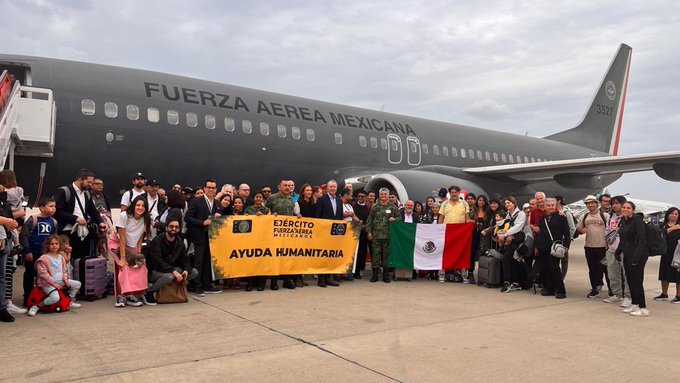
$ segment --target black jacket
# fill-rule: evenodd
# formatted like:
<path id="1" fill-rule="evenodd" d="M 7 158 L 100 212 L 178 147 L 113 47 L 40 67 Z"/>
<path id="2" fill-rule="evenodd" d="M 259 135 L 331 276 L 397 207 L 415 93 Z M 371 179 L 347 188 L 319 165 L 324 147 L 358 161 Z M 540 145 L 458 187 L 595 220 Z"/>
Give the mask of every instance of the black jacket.
<path id="1" fill-rule="evenodd" d="M 159 214 L 163 212 L 165 207 L 165 203 L 161 197 L 157 195 L 157 199 L 156 204 L 158 205 L 154 207 L 156 207 Z M 138 197 L 146 198 L 148 204 L 148 193 L 143 193 Z M 149 205 L 148 207 L 149 211 L 151 211 L 153 206 Z"/>
<path id="2" fill-rule="evenodd" d="M 340 197 L 336 195 L 335 197 L 336 203 L 336 214 L 333 213 L 333 209 L 331 204 L 331 200 L 329 195 L 323 195 L 317 202 L 315 209 L 315 217 L 325 219 L 343 220 L 343 205 L 342 201 Z"/>
<path id="3" fill-rule="evenodd" d="M 155 271 L 163 273 L 171 273 L 175 267 L 179 267 L 183 271 L 189 271 L 189 263 L 185 247 L 182 238 L 177 236 L 173 242 L 168 241 L 165 232 L 158 235 L 151 241 L 147 258 L 147 262 L 149 271 Z"/>
<path id="4" fill-rule="evenodd" d="M 420 223 L 420 217 L 417 213 L 413 212 L 412 213 L 413 219 L 413 223 Z M 400 220 L 403 221 L 404 221 L 405 216 L 405 212 L 402 208 L 399 212 Z"/>
<path id="5" fill-rule="evenodd" d="M 203 223 L 206 219 L 212 218 L 218 210 L 219 206 L 219 201 L 215 200 L 211 211 L 204 197 L 202 198 L 194 198 L 190 201 L 185 215 L 185 219 L 189 238 L 193 241 L 199 240 L 203 240 L 207 233 L 208 227 L 204 226 Z"/>
<path id="6" fill-rule="evenodd" d="M 302 196 L 298 199 L 298 203 L 300 210 L 300 214 L 302 217 L 309 218 L 314 218 L 316 213 L 316 207 L 317 203 L 314 203 L 313 198 L 309 203 L 305 202 L 304 198 Z"/>
<path id="7" fill-rule="evenodd" d="M 646 237 L 646 228 L 642 218 L 634 214 L 630 219 L 623 218 L 620 224 L 619 233 L 620 242 L 615 254 L 620 257 L 623 253 L 623 262 L 629 264 L 638 264 L 648 256 Z"/>
<path id="8" fill-rule="evenodd" d="M 62 231 L 66 225 L 70 224 L 72 225 L 76 224 L 77 216 L 73 214 L 76 203 L 76 191 L 71 183 L 67 187 L 69 191 L 69 199 L 66 198 L 66 193 L 63 188 L 60 188 L 54 193 L 54 197 L 56 205 L 56 211 L 54 216 L 59 224 L 59 230 Z M 102 219 L 92 199 L 89 191 L 85 191 L 85 204 L 83 207 L 85 210 L 84 214 L 87 221 L 97 224 L 102 224 Z"/>
<path id="9" fill-rule="evenodd" d="M 569 249 L 571 238 L 567 217 L 556 212 L 549 215 L 547 215 L 539 221 L 539 232 L 535 241 L 535 248 L 546 251 L 550 251 L 553 242 L 552 242 L 548 228 L 549 227 L 552 236 L 555 241 L 562 241 L 562 244 Z M 548 226 L 546 226 L 546 221 L 548 222 Z"/>

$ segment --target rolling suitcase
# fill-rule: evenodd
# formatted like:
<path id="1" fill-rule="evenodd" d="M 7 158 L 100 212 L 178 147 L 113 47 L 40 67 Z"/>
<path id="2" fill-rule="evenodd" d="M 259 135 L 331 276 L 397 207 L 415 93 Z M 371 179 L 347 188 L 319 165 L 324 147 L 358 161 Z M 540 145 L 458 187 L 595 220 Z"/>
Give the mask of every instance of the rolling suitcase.
<path id="1" fill-rule="evenodd" d="M 107 260 L 104 258 L 98 257 L 100 258 L 93 258 L 75 259 L 74 264 L 73 277 L 81 282 L 82 286 L 79 294 L 85 299 L 92 301 L 96 299 L 101 299 L 106 298 L 107 294 Z"/>
<path id="2" fill-rule="evenodd" d="M 485 285 L 488 287 L 498 287 L 501 283 L 501 261 L 494 257 L 486 255 L 482 255 L 479 260 L 478 267 L 478 275 L 477 279 L 479 285 Z"/>
<path id="3" fill-rule="evenodd" d="M 399 268 L 395 269 L 395 274 L 396 280 L 409 281 L 411 281 L 413 277 L 413 270 L 411 269 L 404 269 Z"/>

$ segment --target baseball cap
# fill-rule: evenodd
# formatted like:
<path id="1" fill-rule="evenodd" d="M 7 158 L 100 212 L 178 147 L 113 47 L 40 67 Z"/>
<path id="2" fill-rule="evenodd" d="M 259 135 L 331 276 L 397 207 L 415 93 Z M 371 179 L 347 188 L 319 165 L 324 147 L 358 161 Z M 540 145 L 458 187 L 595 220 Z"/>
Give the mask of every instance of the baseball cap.
<path id="1" fill-rule="evenodd" d="M 138 172 L 134 174 L 133 179 L 138 179 L 140 178 L 146 180 L 146 178 L 142 172 Z"/>
<path id="2" fill-rule="evenodd" d="M 183 188 L 182 191 L 185 194 L 193 194 L 194 192 L 194 190 L 190 187 L 187 186 Z"/>
<path id="3" fill-rule="evenodd" d="M 149 186 L 160 186 L 160 184 L 157 180 L 153 179 L 147 182 L 148 187 Z"/>
<path id="4" fill-rule="evenodd" d="M 588 195 L 584 200 L 585 203 L 591 202 L 595 202 L 598 203 L 598 201 L 596 197 L 592 195 Z"/>
<path id="5" fill-rule="evenodd" d="M 524 203 L 522 209 L 525 209 L 530 208 L 530 204 L 528 203 Z"/>
<path id="6" fill-rule="evenodd" d="M 438 196 L 441 197 L 446 197 L 448 193 L 448 190 L 446 188 L 442 187 L 441 187 L 438 192 Z"/>

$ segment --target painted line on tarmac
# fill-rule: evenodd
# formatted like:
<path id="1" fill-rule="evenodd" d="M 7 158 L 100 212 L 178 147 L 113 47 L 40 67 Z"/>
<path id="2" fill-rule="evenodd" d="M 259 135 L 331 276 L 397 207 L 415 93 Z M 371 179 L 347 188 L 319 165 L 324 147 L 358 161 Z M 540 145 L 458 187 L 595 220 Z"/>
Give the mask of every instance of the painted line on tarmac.
<path id="1" fill-rule="evenodd" d="M 315 343 L 286 333 L 276 329 L 227 310 L 204 301 L 193 297 L 194 300 L 218 310 L 231 315 L 248 322 L 261 327 L 278 334 L 303 344 L 311 346 L 321 351 L 366 370 L 390 380 L 391 381 L 400 383 L 404 383 L 404 382 L 381 372 L 364 365 L 358 362 L 338 354 Z"/>

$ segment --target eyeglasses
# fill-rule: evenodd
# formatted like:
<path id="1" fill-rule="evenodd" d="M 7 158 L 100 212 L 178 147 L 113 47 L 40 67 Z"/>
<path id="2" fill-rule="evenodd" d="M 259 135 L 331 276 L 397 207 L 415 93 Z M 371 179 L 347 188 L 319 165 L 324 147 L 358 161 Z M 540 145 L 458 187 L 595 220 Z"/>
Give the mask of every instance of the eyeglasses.
<path id="1" fill-rule="evenodd" d="M 204 186 L 204 189 L 216 189 L 216 187 L 208 186 Z"/>
<path id="2" fill-rule="evenodd" d="M 179 225 L 168 225 L 167 228 L 170 229 L 179 229 Z"/>

